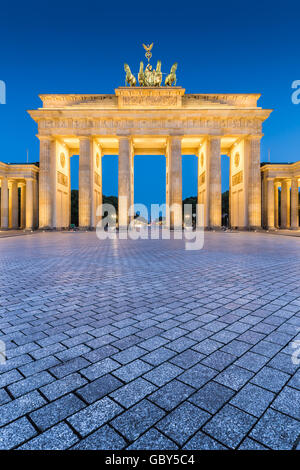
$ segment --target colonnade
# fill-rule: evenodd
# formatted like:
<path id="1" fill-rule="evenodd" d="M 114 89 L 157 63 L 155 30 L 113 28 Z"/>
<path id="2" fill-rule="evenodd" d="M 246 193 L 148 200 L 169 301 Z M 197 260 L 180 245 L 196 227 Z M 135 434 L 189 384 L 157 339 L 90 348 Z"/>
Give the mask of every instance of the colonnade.
<path id="1" fill-rule="evenodd" d="M 102 136 L 93 135 L 77 136 L 72 139 L 47 136 L 40 136 L 39 212 L 39 228 L 62 228 L 70 225 L 70 198 L 71 194 L 70 175 L 70 157 L 79 153 L 79 228 L 84 229 L 95 228 L 97 222 L 96 210 L 102 201 L 102 174 L 101 155 L 118 154 L 118 194 L 119 202 L 118 223 L 120 229 L 126 229 L 130 221 L 129 208 L 134 202 L 134 156 L 141 154 L 164 154 L 166 158 L 166 207 L 172 210 L 166 214 L 171 228 L 182 229 L 182 154 L 195 154 L 198 158 L 198 203 L 204 205 L 204 221 L 198 218 L 198 222 L 204 223 L 204 228 L 220 229 L 222 222 L 221 163 L 221 154 L 226 153 L 230 158 L 230 202 L 231 224 L 239 228 L 257 228 L 261 226 L 260 146 L 260 136 L 249 136 L 224 140 L 222 136 L 199 135 L 191 139 L 179 133 L 156 138 L 151 136 L 115 135 L 109 140 Z"/>
<path id="2" fill-rule="evenodd" d="M 1 230 L 22 228 L 23 229 L 31 230 L 38 227 L 38 168 L 35 164 L 29 165 L 24 165 L 20 164 L 12 166 L 8 164 L 1 163 L 0 172 L 1 196 L 1 200 L 0 205 L 1 209 L 0 226 Z"/>
<path id="3" fill-rule="evenodd" d="M 276 228 L 298 230 L 299 228 L 299 184 L 300 180 L 298 176 L 283 179 L 267 176 L 263 180 L 263 226 L 271 230 Z"/>

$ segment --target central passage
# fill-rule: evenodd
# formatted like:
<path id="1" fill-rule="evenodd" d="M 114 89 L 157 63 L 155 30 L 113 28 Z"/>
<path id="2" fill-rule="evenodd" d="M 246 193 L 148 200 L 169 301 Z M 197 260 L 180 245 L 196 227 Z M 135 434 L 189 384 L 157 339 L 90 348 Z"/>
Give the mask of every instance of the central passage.
<path id="1" fill-rule="evenodd" d="M 134 204 L 143 204 L 147 206 L 149 217 L 151 212 L 151 204 L 166 204 L 166 159 L 164 155 L 155 155 L 151 156 L 139 155 L 134 156 Z"/>

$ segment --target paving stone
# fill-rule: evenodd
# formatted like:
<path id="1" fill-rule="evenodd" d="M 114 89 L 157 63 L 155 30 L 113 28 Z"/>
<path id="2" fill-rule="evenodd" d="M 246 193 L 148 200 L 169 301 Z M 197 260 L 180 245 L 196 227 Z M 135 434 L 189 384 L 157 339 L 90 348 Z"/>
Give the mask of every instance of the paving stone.
<path id="1" fill-rule="evenodd" d="M 11 401 L 11 399 L 7 392 L 3 389 L 0 389 L 0 406 Z"/>
<path id="2" fill-rule="evenodd" d="M 231 399 L 230 403 L 243 410 L 257 417 L 260 417 L 268 407 L 273 399 L 274 399 L 275 395 L 269 391 L 263 389 L 252 384 L 248 384 L 243 388 L 241 389 L 237 395 Z"/>
<path id="3" fill-rule="evenodd" d="M 217 371 L 214 370 L 201 364 L 197 364 L 179 376 L 179 379 L 185 383 L 197 389 L 204 385 L 204 384 L 208 382 L 217 375 Z"/>
<path id="4" fill-rule="evenodd" d="M 265 356 L 270 358 L 274 356 L 281 350 L 281 346 L 277 344 L 272 343 L 263 340 L 258 343 L 254 346 L 253 345 L 251 351 L 252 351 L 259 354 L 265 355 Z"/>
<path id="5" fill-rule="evenodd" d="M 107 358 L 88 367 L 83 369 L 81 369 L 81 373 L 87 378 L 90 380 L 95 380 L 95 379 L 107 374 L 108 373 L 113 371 L 119 367 L 120 367 L 120 364 L 110 358 Z"/>
<path id="6" fill-rule="evenodd" d="M 177 376 L 181 373 L 183 369 L 175 365 L 166 362 L 157 367 L 144 375 L 144 379 L 145 378 L 154 384 L 160 387 L 162 386 Z"/>
<path id="7" fill-rule="evenodd" d="M 46 371 L 43 371 L 36 374 L 12 384 L 8 388 L 9 392 L 16 398 L 17 398 L 29 392 L 39 388 L 56 380 L 55 378 Z"/>
<path id="8" fill-rule="evenodd" d="M 288 383 L 288 385 L 299 390 L 300 390 L 300 370 L 298 370 L 295 374 L 290 380 Z"/>
<path id="9" fill-rule="evenodd" d="M 231 354 L 226 353 L 222 351 L 216 351 L 202 361 L 202 365 L 203 364 L 216 370 L 221 371 L 224 369 L 236 359 L 236 357 Z"/>
<path id="10" fill-rule="evenodd" d="M 175 352 L 170 350 L 163 347 L 161 347 L 150 353 L 143 356 L 143 361 L 145 361 L 153 365 L 154 366 L 159 365 L 162 363 L 175 356 L 176 354 Z"/>
<path id="11" fill-rule="evenodd" d="M 204 411 L 198 408 L 189 402 L 185 402 L 169 414 L 155 426 L 166 435 L 171 438 L 177 443 L 182 446 L 188 439 L 192 435 L 209 419 L 210 415 Z"/>
<path id="12" fill-rule="evenodd" d="M 44 406 L 38 410 L 30 414 L 30 417 L 32 420 L 41 431 L 43 431 L 66 418 L 84 407 L 85 405 L 82 400 L 81 400 L 73 394 L 69 394 Z"/>
<path id="13" fill-rule="evenodd" d="M 244 384 L 252 378 L 254 374 L 251 372 L 235 365 L 232 365 L 219 374 L 215 379 L 215 381 L 232 389 L 236 391 L 240 390 Z"/>
<path id="14" fill-rule="evenodd" d="M 277 410 L 299 420 L 300 422 L 300 391 L 293 388 L 286 386 L 281 392 L 272 404 L 272 408 Z"/>
<path id="15" fill-rule="evenodd" d="M 248 352 L 245 354 L 234 363 L 239 366 L 247 369 L 251 371 L 256 372 L 262 368 L 268 360 L 266 357 L 252 352 Z"/>
<path id="16" fill-rule="evenodd" d="M 76 435 L 66 423 L 60 423 L 55 426 L 49 429 L 38 436 L 32 439 L 28 442 L 22 445 L 19 449 L 26 450 L 63 450 L 67 449 L 75 443 L 79 439 Z"/>
<path id="17" fill-rule="evenodd" d="M 241 441 L 248 433 L 256 421 L 256 418 L 230 405 L 225 405 L 203 428 L 204 431 L 217 440 L 230 448 L 236 448 Z"/>
<path id="18" fill-rule="evenodd" d="M 81 357 L 78 357 L 59 365 L 52 368 L 50 368 L 50 371 L 55 377 L 60 378 L 65 377 L 65 376 L 82 369 L 90 364 L 87 360 Z"/>
<path id="19" fill-rule="evenodd" d="M 268 450 L 268 448 L 250 438 L 247 437 L 241 444 L 238 448 L 238 450 Z"/>
<path id="20" fill-rule="evenodd" d="M 77 395 L 78 395 L 86 402 L 90 404 L 102 398 L 123 385 L 123 383 L 115 377 L 110 374 L 107 374 L 95 380 L 81 388 L 76 391 Z"/>
<path id="21" fill-rule="evenodd" d="M 37 373 L 41 371 L 49 369 L 54 366 L 60 363 L 60 362 L 56 357 L 52 356 L 48 356 L 48 357 L 38 360 L 29 363 L 20 367 L 19 368 L 19 369 L 23 375 L 27 377 Z"/>
<path id="22" fill-rule="evenodd" d="M 184 450 L 226 450 L 226 447 L 221 444 L 207 435 L 200 431 L 199 431 L 181 448 Z"/>
<path id="23" fill-rule="evenodd" d="M 187 369 L 196 364 L 202 359 L 206 356 L 190 349 L 188 349 L 183 352 L 179 354 L 177 354 L 174 358 L 170 359 L 170 362 L 183 368 L 183 369 Z"/>
<path id="24" fill-rule="evenodd" d="M 229 401 L 232 396 L 234 395 L 234 391 L 226 387 L 215 382 L 211 381 L 190 397 L 189 401 L 212 414 L 216 413 L 225 403 Z"/>
<path id="25" fill-rule="evenodd" d="M 119 388 L 114 392 L 110 394 L 111 397 L 125 408 L 129 408 L 131 406 L 144 398 L 152 392 L 158 388 L 152 384 L 140 377 L 135 380 L 124 386 Z"/>
<path id="26" fill-rule="evenodd" d="M 239 357 L 245 353 L 251 346 L 247 343 L 241 341 L 235 340 L 233 340 L 220 349 L 223 351 Z"/>
<path id="27" fill-rule="evenodd" d="M 179 448 L 176 444 L 169 439 L 154 428 L 152 428 L 143 435 L 127 448 L 126 450 L 175 450 Z"/>
<path id="28" fill-rule="evenodd" d="M 150 365 L 145 362 L 138 359 L 134 361 L 122 367 L 121 367 L 113 372 L 115 376 L 116 376 L 125 382 L 129 382 L 134 379 L 140 376 L 153 368 Z"/>
<path id="29" fill-rule="evenodd" d="M 291 377 L 287 374 L 278 370 L 265 366 L 251 379 L 251 382 L 275 393 L 279 392 L 290 378 Z"/>
<path id="30" fill-rule="evenodd" d="M 40 388 L 40 390 L 45 397 L 50 401 L 52 401 L 68 393 L 77 389 L 87 383 L 87 380 L 82 377 L 77 373 L 73 373 L 63 378 Z"/>
<path id="31" fill-rule="evenodd" d="M 6 372 L 1 375 L 0 376 L 0 388 L 2 388 L 23 378 L 23 376 L 16 370 L 11 370 L 7 372 Z"/>
<path id="32" fill-rule="evenodd" d="M 105 397 L 100 400 L 90 405 L 77 413 L 74 414 L 70 417 L 67 420 L 78 433 L 83 437 L 87 435 L 112 419 L 123 411 L 123 409 L 109 398 Z"/>
<path id="33" fill-rule="evenodd" d="M 295 373 L 298 367 L 298 365 L 293 363 L 290 356 L 283 353 L 278 353 L 268 364 L 269 366 L 292 375 L 293 374 Z"/>
<path id="34" fill-rule="evenodd" d="M 148 398 L 153 402 L 159 406 L 167 411 L 169 411 L 173 409 L 186 399 L 193 393 L 194 393 L 195 389 L 183 383 L 176 380 L 172 380 L 172 381 L 162 387 L 158 390 L 151 394 Z"/>
<path id="35" fill-rule="evenodd" d="M 126 364 L 146 354 L 145 350 L 138 346 L 132 346 L 112 356 L 113 359 L 121 364 L 125 365 Z M 139 344 L 142 345 L 142 343 Z"/>
<path id="36" fill-rule="evenodd" d="M 36 435 L 37 433 L 35 429 L 31 424 L 25 416 L 1 428 L 0 437 L 0 450 L 7 450 L 12 449 L 20 444 Z"/>
<path id="37" fill-rule="evenodd" d="M 136 440 L 140 435 L 154 425 L 157 421 L 163 417 L 165 413 L 159 408 L 152 403 L 145 399 L 144 399 L 121 415 L 114 419 L 111 423 L 114 428 L 124 436 L 127 440 L 132 441 Z"/>
<path id="38" fill-rule="evenodd" d="M 250 433 L 250 437 L 251 437 L 274 450 L 288 450 L 292 449 L 300 432 L 300 426 L 299 421 L 269 408 Z"/>
<path id="39" fill-rule="evenodd" d="M 198 344 L 194 345 L 193 348 L 195 350 L 206 355 L 207 355 L 215 351 L 221 347 L 222 347 L 222 343 L 219 342 L 209 338 L 210 339 L 206 339 Z"/>
<path id="40" fill-rule="evenodd" d="M 104 425 L 99 429 L 80 441 L 77 445 L 72 446 L 71 450 L 119 450 L 123 449 L 126 445 L 126 441 L 110 427 L 108 425 Z"/>
<path id="41" fill-rule="evenodd" d="M 106 345 L 84 354 L 84 358 L 93 363 L 98 362 L 108 357 L 110 357 L 119 352 L 119 350 L 111 345 Z"/>
<path id="42" fill-rule="evenodd" d="M 46 403 L 46 401 L 37 391 L 33 391 L 6 404 L 1 407 L 0 420 L 0 426 L 10 422 L 40 407 Z"/>

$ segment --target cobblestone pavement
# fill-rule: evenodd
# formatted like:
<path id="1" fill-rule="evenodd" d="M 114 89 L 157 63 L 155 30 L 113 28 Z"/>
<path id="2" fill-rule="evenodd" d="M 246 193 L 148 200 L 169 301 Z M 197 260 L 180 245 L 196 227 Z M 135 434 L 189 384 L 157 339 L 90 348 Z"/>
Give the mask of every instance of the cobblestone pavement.
<path id="1" fill-rule="evenodd" d="M 0 368 L 0 448 L 43 449 L 265 449 L 300 449 L 300 369 L 292 360 L 292 353 L 298 359 L 295 340 L 300 340 L 300 239 L 257 233 L 205 233 L 205 248 L 200 251 L 184 251 L 184 241 L 132 240 L 99 241 L 94 233 L 37 233 L 29 237 L 4 238 L 0 242 L 0 339 L 6 344 L 8 360 Z"/>

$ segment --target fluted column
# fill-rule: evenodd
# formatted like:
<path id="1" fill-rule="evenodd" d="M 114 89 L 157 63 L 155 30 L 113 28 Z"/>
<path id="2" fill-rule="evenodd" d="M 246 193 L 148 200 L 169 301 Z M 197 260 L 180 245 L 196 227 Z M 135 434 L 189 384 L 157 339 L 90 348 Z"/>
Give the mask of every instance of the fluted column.
<path id="1" fill-rule="evenodd" d="M 1 229 L 8 229 L 8 206 L 9 202 L 8 185 L 8 181 L 6 177 L 3 177 L 1 181 Z"/>
<path id="2" fill-rule="evenodd" d="M 92 186 L 91 182 L 92 174 L 91 176 L 92 162 L 92 142 L 90 137 L 80 137 L 80 145 L 79 168 L 79 227 L 83 229 L 87 229 L 91 227 L 92 204 L 91 205 L 92 197 L 92 192 L 91 190 Z"/>
<path id="3" fill-rule="evenodd" d="M 21 183 L 21 206 L 20 211 L 21 217 L 20 224 L 21 228 L 25 228 L 26 224 L 26 183 Z"/>
<path id="4" fill-rule="evenodd" d="M 278 192 L 279 184 L 280 183 L 276 182 L 274 184 L 274 223 L 275 227 L 279 228 L 279 197 Z"/>
<path id="5" fill-rule="evenodd" d="M 267 181 L 267 208 L 266 206 L 267 214 L 267 225 L 268 229 L 274 229 L 275 222 L 274 221 L 274 179 L 272 178 L 268 178 Z"/>
<path id="6" fill-rule="evenodd" d="M 221 141 L 220 137 L 210 137 L 207 146 L 207 162 L 209 170 L 208 191 L 208 198 L 207 198 L 209 218 L 209 228 L 220 228 L 222 223 L 221 186 Z"/>
<path id="7" fill-rule="evenodd" d="M 290 181 L 285 179 L 282 183 L 281 188 L 281 228 L 286 229 L 290 227 Z"/>
<path id="8" fill-rule="evenodd" d="M 120 136 L 119 139 L 118 172 L 118 218 L 119 230 L 123 230 L 127 228 L 129 221 L 129 216 L 128 212 L 131 204 L 133 195 L 132 194 L 133 190 L 132 185 L 132 174 L 131 176 L 132 168 L 131 144 L 129 136 Z"/>
<path id="9" fill-rule="evenodd" d="M 11 180 L 10 199 L 11 215 L 10 224 L 11 228 L 16 229 L 18 228 L 18 208 L 19 204 L 18 199 L 18 182 L 15 180 Z"/>
<path id="10" fill-rule="evenodd" d="M 182 160 L 181 141 L 181 137 L 177 136 L 171 136 L 169 139 L 169 198 L 171 211 L 170 214 L 170 227 L 176 230 L 182 230 Z"/>
<path id="11" fill-rule="evenodd" d="M 33 197 L 34 199 L 33 190 L 33 180 L 32 178 L 28 178 L 27 180 L 26 178 L 26 230 L 32 230 L 33 228 Z"/>
<path id="12" fill-rule="evenodd" d="M 52 228 L 52 219 L 53 207 L 54 195 L 56 199 L 56 192 L 53 187 L 53 180 L 51 170 L 51 162 L 53 165 L 54 155 L 54 142 L 51 137 L 47 137 L 39 136 L 40 142 L 40 154 L 39 177 L 39 228 Z"/>
<path id="13" fill-rule="evenodd" d="M 298 182 L 298 178 L 293 178 L 291 184 L 291 229 L 299 229 L 299 193 Z"/>
<path id="14" fill-rule="evenodd" d="M 249 185 L 248 212 L 249 228 L 257 229 L 261 227 L 261 184 L 260 161 L 260 136 L 250 136 L 245 143 L 248 147 L 249 167 Z"/>

